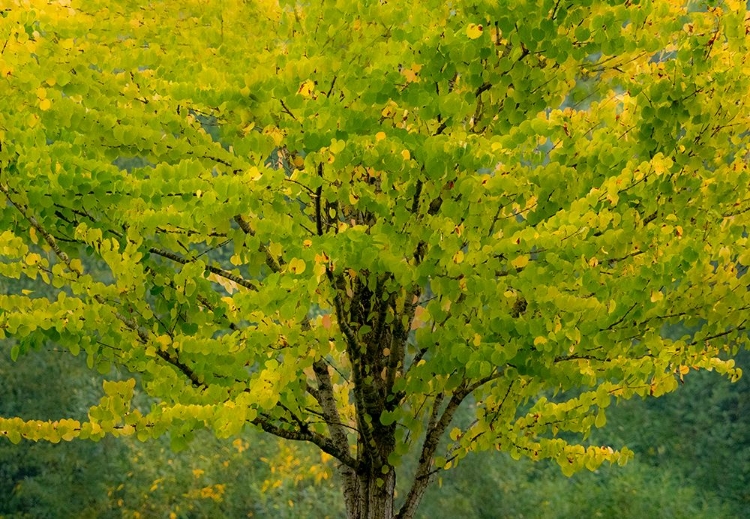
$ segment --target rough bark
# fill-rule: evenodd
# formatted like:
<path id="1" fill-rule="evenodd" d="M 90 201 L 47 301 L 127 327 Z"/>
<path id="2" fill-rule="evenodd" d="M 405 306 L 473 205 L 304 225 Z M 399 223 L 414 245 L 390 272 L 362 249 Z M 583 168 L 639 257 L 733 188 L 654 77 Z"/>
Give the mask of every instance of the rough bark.
<path id="1" fill-rule="evenodd" d="M 387 474 L 373 470 L 369 470 L 365 473 L 358 473 L 354 471 L 345 471 L 342 467 L 340 471 L 344 479 L 344 495 L 347 508 L 347 519 L 393 519 L 395 515 L 394 501 L 396 476 L 392 466 Z"/>

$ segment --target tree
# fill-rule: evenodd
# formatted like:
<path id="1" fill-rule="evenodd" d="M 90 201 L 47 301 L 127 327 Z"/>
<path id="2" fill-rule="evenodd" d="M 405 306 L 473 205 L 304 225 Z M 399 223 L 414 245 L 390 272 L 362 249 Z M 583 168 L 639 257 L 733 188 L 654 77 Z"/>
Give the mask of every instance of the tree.
<path id="1" fill-rule="evenodd" d="M 32 290 L 0 297 L 0 334 L 16 338 L 12 358 L 49 341 L 87 357 L 89 366 L 106 373 L 114 363 L 138 374 L 145 391 L 159 402 L 147 410 L 130 405 L 135 379 L 104 383 L 104 396 L 85 422 L 2 419 L 0 429 L 11 441 L 97 439 L 107 434 L 150 438 L 169 432 L 174 448 L 183 448 L 195 429 L 207 427 L 228 438 L 248 424 L 285 439 L 311 442 L 337 460 L 349 518 L 412 518 L 432 477 L 472 452 L 495 448 L 535 459 L 554 458 L 565 473 L 628 459 L 629 450 L 585 445 L 590 429 L 603 426 L 610 400 L 663 395 L 692 369 L 712 369 L 739 378 L 731 357 L 746 340 L 748 186 L 748 21 L 741 1 L 407 2 L 396 0 L 306 3 L 240 0 L 167 2 L 11 0 L 1 13 L 0 120 L 1 275 L 53 286 L 57 297 L 40 297 Z M 396 467 L 410 452 L 419 460 L 409 491 L 394 505 Z M 476 418 L 464 427 L 450 426 L 459 406 L 471 408 Z M 693 331 L 676 340 L 660 334 L 663 326 L 680 323 Z"/>

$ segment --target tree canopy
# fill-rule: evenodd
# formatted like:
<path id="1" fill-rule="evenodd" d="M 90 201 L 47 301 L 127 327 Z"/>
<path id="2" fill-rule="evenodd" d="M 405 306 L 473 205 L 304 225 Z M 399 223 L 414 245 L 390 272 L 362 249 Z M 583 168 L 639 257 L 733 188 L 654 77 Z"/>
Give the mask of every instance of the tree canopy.
<path id="1" fill-rule="evenodd" d="M 0 12 L 0 252 L 0 275 L 24 281 L 21 293 L 0 296 L 0 336 L 13 338 L 12 359 L 49 341 L 87 358 L 89 366 L 106 374 L 114 363 L 136 374 L 130 380 L 107 382 L 87 421 L 0 419 L 0 432 L 14 442 L 133 435 L 143 440 L 169 433 L 174 448 L 184 447 L 196 428 L 211 427 L 219 437 L 231 437 L 248 424 L 285 439 L 311 442 L 338 460 L 349 517 L 412 517 L 431 478 L 475 450 L 500 449 L 519 457 L 555 459 L 566 474 L 628 459 L 629 450 L 586 444 L 591 428 L 604 426 L 610 400 L 672 392 L 692 369 L 712 369 L 737 379 L 732 356 L 746 340 L 750 254 L 747 249 L 750 64 L 747 10 L 741 1 L 388 1 L 355 2 L 11 0 Z M 413 453 L 419 459 L 411 488 L 395 508 L 393 491 L 400 458 Z M 136 380 L 157 403 L 148 410 L 131 405 Z M 464 427 L 450 425 L 459 406 L 470 407 L 476 418 Z M 677 340 L 662 331 L 678 322 L 689 330 Z"/>

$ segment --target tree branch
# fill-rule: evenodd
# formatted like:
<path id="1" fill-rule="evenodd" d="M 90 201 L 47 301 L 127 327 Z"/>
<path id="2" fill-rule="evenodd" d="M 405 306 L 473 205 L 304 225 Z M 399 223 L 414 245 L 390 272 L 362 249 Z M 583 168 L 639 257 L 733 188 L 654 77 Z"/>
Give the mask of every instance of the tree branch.
<path id="1" fill-rule="evenodd" d="M 28 211 L 26 207 L 21 204 L 14 203 L 10 196 L 9 190 L 7 186 L 0 184 L 0 189 L 6 197 L 43 238 L 61 261 L 65 264 L 69 271 L 78 279 L 82 273 L 72 267 L 70 257 L 60 248 L 55 239 Z M 176 368 L 187 377 L 196 388 L 207 388 L 206 384 L 202 382 L 196 373 L 185 364 L 175 355 L 162 350 L 157 345 L 155 354 Z M 145 345 L 151 342 L 149 334 L 140 328 L 136 322 L 111 307 L 101 295 L 96 294 L 91 297 L 105 308 L 110 309 L 118 320 L 122 322 L 127 328 L 136 333 L 141 343 Z"/>
<path id="2" fill-rule="evenodd" d="M 329 372 L 328 367 L 322 360 L 316 360 L 313 365 L 313 370 L 316 376 L 318 383 L 318 388 L 313 395 L 319 403 L 323 412 L 323 417 L 329 429 L 331 437 L 334 443 L 339 449 L 349 451 L 349 443 L 347 439 L 347 435 L 342 425 L 336 404 Z"/>
<path id="3" fill-rule="evenodd" d="M 282 428 L 272 423 L 271 419 L 266 415 L 261 414 L 250 422 L 260 427 L 265 431 L 281 438 L 297 441 L 305 441 L 310 442 L 318 446 L 321 450 L 334 457 L 349 467 L 356 470 L 357 466 L 357 461 L 346 452 L 338 449 L 331 439 L 317 433 L 308 430 L 304 431 L 297 430 L 293 431 Z"/>
<path id="4" fill-rule="evenodd" d="M 323 236 L 322 207 L 322 185 L 316 189 L 315 206 L 316 229 L 318 236 Z M 323 178 L 323 167 L 322 163 L 318 163 L 318 173 L 319 177 Z"/>
<path id="5" fill-rule="evenodd" d="M 442 402 L 442 397 L 436 397 L 434 402 L 430 421 L 434 426 L 428 429 L 423 445 L 416 474 L 405 501 L 397 515 L 397 519 L 411 519 L 415 512 L 429 484 L 432 474 L 430 468 L 441 437 L 451 422 L 454 414 L 467 394 L 464 390 L 458 390 L 451 398 L 438 421 L 434 421 L 439 412 L 439 406 Z"/>
<path id="6" fill-rule="evenodd" d="M 282 262 L 273 257 L 273 256 L 265 245 L 261 244 L 259 247 L 259 251 L 263 252 L 266 257 L 266 263 L 271 270 L 276 273 L 280 271 L 281 269 Z M 255 236 L 255 233 L 248 222 L 240 215 L 236 215 L 234 219 L 245 233 L 251 236 Z"/>
<path id="7" fill-rule="evenodd" d="M 249 281 L 239 276 L 220 268 L 207 265 L 205 270 L 232 281 L 252 291 L 258 291 L 257 287 Z M 184 265 L 194 262 L 173 252 L 151 247 L 149 250 L 150 253 L 169 259 L 180 264 Z"/>
<path id="8" fill-rule="evenodd" d="M 398 513 L 397 519 L 412 519 L 435 471 L 430 468 L 440 440 L 450 424 L 455 413 L 465 398 L 475 390 L 486 383 L 502 376 L 503 371 L 498 371 L 471 383 L 465 380 L 452 396 L 438 420 L 439 408 L 444 398 L 443 394 L 436 396 L 421 453 L 418 468 L 411 487 L 404 503 Z"/>

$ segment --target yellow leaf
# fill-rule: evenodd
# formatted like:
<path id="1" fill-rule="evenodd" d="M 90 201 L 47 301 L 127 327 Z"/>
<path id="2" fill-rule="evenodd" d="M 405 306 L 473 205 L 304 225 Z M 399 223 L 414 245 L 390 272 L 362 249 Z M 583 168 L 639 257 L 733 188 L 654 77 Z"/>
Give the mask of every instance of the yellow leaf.
<path id="1" fill-rule="evenodd" d="M 33 227 L 30 227 L 29 229 L 29 233 L 31 241 L 35 244 L 39 243 L 38 242 L 38 237 L 36 231 L 37 230 Z"/>
<path id="2" fill-rule="evenodd" d="M 261 172 L 258 168 L 253 166 L 254 167 L 249 168 L 245 173 L 248 177 L 250 180 L 255 181 L 259 180 L 262 176 Z"/>
<path id="3" fill-rule="evenodd" d="M 50 110 L 52 102 L 48 99 L 44 99 L 40 101 L 39 106 L 42 111 Z"/>
<path id="4" fill-rule="evenodd" d="M 292 273 L 297 274 L 301 274 L 306 269 L 306 265 L 303 259 L 294 258 L 289 262 L 289 267 Z"/>
<path id="5" fill-rule="evenodd" d="M 268 127 L 262 132 L 265 134 L 270 136 L 276 146 L 279 146 L 282 142 L 284 138 L 284 133 L 279 128 L 273 127 Z"/>
<path id="6" fill-rule="evenodd" d="M 61 435 L 61 438 L 66 441 L 70 441 L 77 437 L 79 432 L 75 430 L 71 430 Z"/>
<path id="7" fill-rule="evenodd" d="M 166 349 L 166 347 L 170 345 L 172 341 L 170 336 L 165 334 L 166 335 L 160 335 L 160 336 L 156 338 L 156 341 L 160 346 L 162 350 Z"/>
<path id="8" fill-rule="evenodd" d="M 418 74 L 422 67 L 422 65 L 417 64 L 413 64 L 410 68 L 406 68 L 402 69 L 401 73 L 406 79 L 408 83 L 419 82 L 419 78 Z"/>
<path id="9" fill-rule="evenodd" d="M 414 82 L 416 81 L 418 77 L 414 72 L 409 69 L 404 69 L 402 72 L 408 83 Z"/>
<path id="10" fill-rule="evenodd" d="M 460 250 L 454 254 L 453 259 L 454 263 L 458 264 L 462 262 L 464 258 L 464 253 Z"/>
<path id="11" fill-rule="evenodd" d="M 385 133 L 381 131 L 382 132 L 378 132 L 375 137 L 377 142 L 385 139 L 386 138 L 386 134 Z"/>
<path id="12" fill-rule="evenodd" d="M 513 260 L 511 263 L 514 267 L 519 269 L 525 267 L 529 262 L 529 256 L 527 255 L 522 255 Z"/>
<path id="13" fill-rule="evenodd" d="M 228 294 L 232 294 L 240 289 L 240 286 L 232 280 L 219 276 L 215 274 L 211 274 L 208 279 L 218 284 L 223 287 Z"/>
<path id="14" fill-rule="evenodd" d="M 392 117 L 395 113 L 395 106 L 391 104 L 389 104 L 381 111 L 381 115 L 386 118 L 388 118 Z"/>
<path id="15" fill-rule="evenodd" d="M 40 101 L 46 99 L 47 97 L 46 89 L 41 87 L 39 88 L 38 88 L 36 92 L 37 96 Z"/>
<path id="16" fill-rule="evenodd" d="M 548 343 L 546 338 L 542 336 L 537 336 L 539 337 L 536 337 L 533 344 L 536 346 Z"/>
<path id="17" fill-rule="evenodd" d="M 40 255 L 35 253 L 31 253 L 26 256 L 25 260 L 26 264 L 30 265 L 34 265 L 40 262 L 41 261 L 41 257 Z"/>
<path id="18" fill-rule="evenodd" d="M 410 159 L 410 154 L 409 150 L 403 150 L 401 153 L 401 154 L 405 161 Z"/>
<path id="19" fill-rule="evenodd" d="M 80 274 L 84 273 L 83 272 L 83 268 L 82 263 L 80 259 L 74 259 L 70 261 L 70 268 L 74 271 Z"/>
<path id="20" fill-rule="evenodd" d="M 246 135 L 250 133 L 255 127 L 255 123 L 253 122 L 244 127 L 242 131 L 244 135 Z M 248 94 L 249 96 L 249 91 Z"/>
<path id="21" fill-rule="evenodd" d="M 688 366 L 682 365 L 679 367 L 679 371 L 680 375 L 684 375 L 688 373 L 690 370 L 690 368 Z"/>
<path id="22" fill-rule="evenodd" d="M 483 33 L 483 26 L 471 23 L 467 26 L 466 32 L 467 36 L 471 39 L 476 39 L 480 37 Z"/>
<path id="23" fill-rule="evenodd" d="M 656 302 L 660 301 L 664 298 L 664 294 L 660 291 L 656 290 L 651 292 L 651 296 L 650 298 L 651 302 Z"/>
<path id="24" fill-rule="evenodd" d="M 301 84 L 298 89 L 298 93 L 304 97 L 308 98 L 312 96 L 314 90 L 315 84 L 313 81 L 308 79 Z"/>

